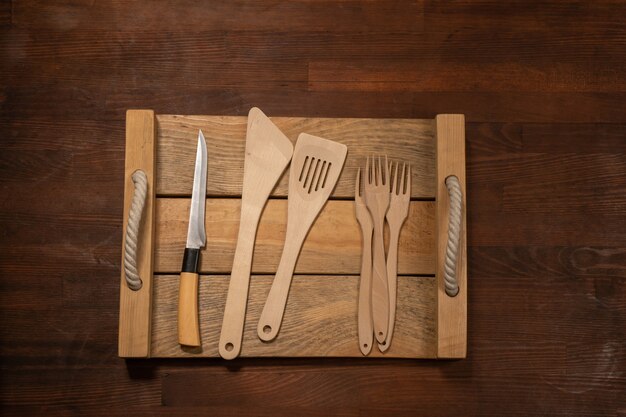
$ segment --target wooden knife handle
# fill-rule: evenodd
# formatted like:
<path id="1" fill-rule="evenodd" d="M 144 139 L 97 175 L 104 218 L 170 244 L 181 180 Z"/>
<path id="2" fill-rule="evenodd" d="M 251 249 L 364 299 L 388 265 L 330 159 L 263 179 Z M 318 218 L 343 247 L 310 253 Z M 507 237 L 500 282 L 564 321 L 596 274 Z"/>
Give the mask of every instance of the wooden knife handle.
<path id="1" fill-rule="evenodd" d="M 200 345 L 199 318 L 198 311 L 198 290 L 199 276 L 197 272 L 198 265 L 199 249 L 194 249 L 186 248 L 185 253 L 182 271 L 180 277 L 178 313 L 178 325 L 179 343 L 182 345 L 192 346 L 196 347 Z"/>
<path id="2" fill-rule="evenodd" d="M 198 315 L 198 285 L 199 277 L 197 273 L 189 273 L 183 272 L 180 276 L 179 305 L 178 306 L 178 320 L 179 342 L 181 345 L 194 346 L 200 346 L 199 322 Z"/>

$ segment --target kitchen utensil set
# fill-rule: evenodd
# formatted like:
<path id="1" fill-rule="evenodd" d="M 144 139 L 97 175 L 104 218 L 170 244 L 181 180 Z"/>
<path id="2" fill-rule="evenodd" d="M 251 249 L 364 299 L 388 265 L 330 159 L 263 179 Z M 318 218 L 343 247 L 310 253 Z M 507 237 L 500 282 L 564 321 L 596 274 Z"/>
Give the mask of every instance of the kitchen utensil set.
<path id="1" fill-rule="evenodd" d="M 360 168 L 358 169 L 355 190 L 355 204 L 356 216 L 361 228 L 363 243 L 358 315 L 359 331 L 359 348 L 365 356 L 371 351 L 372 339 L 372 328 L 380 350 L 384 353 L 391 344 L 395 319 L 397 280 L 397 252 L 401 227 L 408 216 L 411 188 L 411 169 L 404 164 L 395 163 L 390 166 L 386 157 L 379 156 L 366 159 L 365 175 L 362 180 Z M 390 240 L 388 255 L 385 261 L 384 236 L 384 226 L 385 218 L 389 224 Z M 364 200 L 361 194 L 361 182 L 363 182 Z"/>
<path id="2" fill-rule="evenodd" d="M 293 157 L 289 180 L 287 230 L 281 259 L 257 326 L 258 337 L 265 342 L 273 341 L 279 333 L 296 264 L 303 244 L 309 231 L 331 194 L 340 176 L 347 154 L 347 147 L 342 144 L 304 133 L 300 134 L 294 148 L 291 142 L 260 109 L 254 108 L 249 113 L 245 148 L 244 171 L 239 231 L 225 307 L 218 350 L 223 359 L 232 359 L 240 355 L 242 342 L 255 239 L 260 218 L 269 196 Z M 389 164 L 386 156 L 367 158 L 364 172 L 358 169 L 355 187 L 355 211 L 362 235 L 362 256 L 358 306 L 358 323 L 359 347 L 364 356 L 369 354 L 376 339 L 380 351 L 385 352 L 391 344 L 395 319 L 397 280 L 397 253 L 400 231 L 408 213 L 411 190 L 411 168 L 402 163 Z M 206 244 L 204 215 L 206 198 L 207 148 L 204 134 L 199 131 L 187 240 L 180 279 L 178 317 L 179 344 L 196 347 L 201 345 L 198 318 L 198 277 L 200 248 Z M 390 242 L 388 254 L 385 258 L 384 233 L 385 219 L 389 225 Z"/>
<path id="3" fill-rule="evenodd" d="M 258 337 L 264 341 L 272 341 L 279 332 L 297 259 L 307 234 L 332 192 L 340 176 L 347 154 L 347 146 L 329 140 L 303 133 L 299 135 L 294 152 L 292 142 L 256 107 L 249 112 L 246 142 L 240 223 L 238 237 L 225 308 L 218 351 L 224 359 L 233 359 L 240 354 L 245 319 L 248 291 L 256 233 L 260 217 L 272 190 L 289 164 L 293 153 L 294 160 L 290 174 L 286 239 L 280 263 L 258 325 Z M 198 264 L 200 247 L 205 246 L 204 211 L 205 204 L 207 151 L 204 137 L 200 131 L 198 144 L 187 245 L 185 252 L 180 283 L 179 308 L 179 344 L 190 346 L 201 346 L 198 319 Z"/>

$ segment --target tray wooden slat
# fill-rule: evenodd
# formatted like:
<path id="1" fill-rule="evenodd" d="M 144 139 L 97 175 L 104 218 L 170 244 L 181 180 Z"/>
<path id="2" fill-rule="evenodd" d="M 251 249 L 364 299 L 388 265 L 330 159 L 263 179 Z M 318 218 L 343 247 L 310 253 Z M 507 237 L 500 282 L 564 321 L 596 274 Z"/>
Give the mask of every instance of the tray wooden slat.
<path id="1" fill-rule="evenodd" d="M 354 197 L 354 185 L 356 169 L 368 154 L 386 154 L 391 158 L 412 164 L 412 198 L 435 198 L 435 156 L 433 119 L 369 119 L 274 117 L 270 119 L 294 142 L 300 133 L 304 132 L 346 144 L 348 148 L 348 155 L 343 172 L 332 196 L 350 198 Z M 207 141 L 208 157 L 207 196 L 241 196 L 247 116 L 197 116 L 157 115 L 158 137 L 157 162 L 157 195 L 190 195 L 193 181 L 193 170 L 197 141 L 198 129 L 202 129 Z M 289 169 L 285 171 L 272 196 L 287 196 Z"/>
<path id="2" fill-rule="evenodd" d="M 358 347 L 357 326 L 357 298 L 358 276 L 314 276 L 296 275 L 293 281 L 281 330 L 277 338 L 270 344 L 260 341 L 257 335 L 256 326 L 272 282 L 273 276 L 252 276 L 241 357 L 304 357 L 319 356 L 346 357 L 363 357 Z M 200 348 L 181 348 L 177 339 L 177 298 L 179 277 L 174 275 L 155 276 L 155 302 L 153 314 L 152 357 L 219 357 L 218 346 L 222 317 L 228 286 L 228 277 L 223 275 L 211 276 L 202 275 L 200 281 L 200 320 L 202 344 Z M 399 277 L 396 327 L 392 345 L 384 356 L 410 358 L 436 358 L 436 281 L 434 277 L 404 277 Z M 370 357 L 382 356 L 378 349 L 373 349 Z"/>
<path id="3" fill-rule="evenodd" d="M 354 217 L 354 201 L 333 200 L 327 203 L 307 237 L 296 267 L 296 272 L 304 274 L 360 274 L 361 241 L 360 230 Z M 435 202 L 413 201 L 410 205 L 409 216 L 401 232 L 398 262 L 398 273 L 409 275 L 435 275 L 435 243 L 434 230 Z M 238 230 L 241 199 L 207 199 L 205 220 L 208 243 L 201 253 L 201 272 L 206 273 L 229 273 L 232 265 Z M 181 267 L 187 232 L 190 200 L 186 198 L 158 198 L 156 208 L 155 271 L 160 273 L 177 272 Z M 285 238 L 287 215 L 287 199 L 273 199 L 268 201 L 261 219 L 256 240 L 253 262 L 253 274 L 275 273 L 282 253 Z"/>

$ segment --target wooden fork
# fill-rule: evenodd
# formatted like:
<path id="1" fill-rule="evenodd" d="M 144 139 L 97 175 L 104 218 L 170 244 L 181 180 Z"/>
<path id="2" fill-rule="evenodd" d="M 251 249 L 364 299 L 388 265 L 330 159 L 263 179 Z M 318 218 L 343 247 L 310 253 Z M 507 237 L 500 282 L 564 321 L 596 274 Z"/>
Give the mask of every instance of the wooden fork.
<path id="1" fill-rule="evenodd" d="M 391 196 L 389 208 L 386 214 L 386 218 L 389 225 L 390 237 L 389 248 L 387 258 L 387 273 L 389 296 L 389 320 L 387 337 L 384 343 L 379 343 L 379 348 L 381 352 L 386 351 L 391 345 L 395 321 L 396 305 L 397 283 L 397 259 L 399 238 L 401 229 L 408 215 L 411 192 L 411 167 L 403 163 L 401 172 L 399 177 L 399 163 L 395 162 L 395 170 L 391 169 L 393 173 L 391 181 Z"/>
<path id="2" fill-rule="evenodd" d="M 389 300 L 387 270 L 386 265 L 383 232 L 385 217 L 390 202 L 389 181 L 389 167 L 386 156 L 383 162 L 380 156 L 376 158 L 367 158 L 366 166 L 367 172 L 364 190 L 366 204 L 371 214 L 374 225 L 373 244 L 372 298 L 372 308 L 374 328 L 376 340 L 385 345 L 388 328 L 389 316 Z"/>
<path id="3" fill-rule="evenodd" d="M 362 239 L 361 271 L 359 287 L 358 306 L 358 325 L 359 347 L 363 355 L 368 355 L 372 349 L 373 341 L 373 329 L 371 299 L 372 277 L 372 243 L 373 223 L 365 202 L 361 191 L 363 182 L 361 178 L 361 169 L 359 168 L 357 174 L 355 189 L 355 210 L 357 220 L 361 227 Z"/>

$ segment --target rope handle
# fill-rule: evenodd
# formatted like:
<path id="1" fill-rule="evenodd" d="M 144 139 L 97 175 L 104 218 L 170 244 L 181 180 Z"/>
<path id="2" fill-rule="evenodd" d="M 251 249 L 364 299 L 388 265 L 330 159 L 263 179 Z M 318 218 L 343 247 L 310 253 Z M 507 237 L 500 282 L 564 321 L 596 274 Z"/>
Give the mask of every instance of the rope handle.
<path id="1" fill-rule="evenodd" d="M 142 287 L 142 281 L 138 274 L 137 265 L 137 250 L 139 230 L 146 200 L 148 187 L 148 178 L 143 170 L 138 170 L 133 173 L 131 177 L 135 187 L 130 210 L 128 222 L 126 230 L 125 243 L 124 266 L 126 283 L 131 290 L 136 291 Z"/>
<path id="2" fill-rule="evenodd" d="M 445 291 L 448 296 L 453 297 L 458 294 L 459 288 L 456 274 L 457 258 L 459 250 L 461 233 L 462 209 L 462 204 L 463 198 L 459 181 L 456 176 L 452 175 L 446 178 L 445 183 L 448 189 L 450 203 L 448 233 L 448 239 L 446 251 L 444 270 Z"/>

